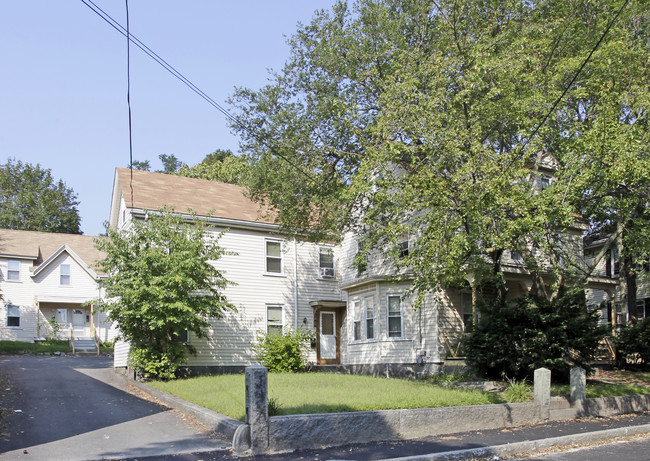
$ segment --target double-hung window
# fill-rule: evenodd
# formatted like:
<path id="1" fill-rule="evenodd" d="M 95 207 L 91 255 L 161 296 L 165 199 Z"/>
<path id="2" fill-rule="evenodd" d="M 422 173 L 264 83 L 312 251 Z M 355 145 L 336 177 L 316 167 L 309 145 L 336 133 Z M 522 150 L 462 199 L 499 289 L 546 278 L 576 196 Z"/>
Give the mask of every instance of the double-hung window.
<path id="1" fill-rule="evenodd" d="M 362 339 L 361 334 L 361 304 L 359 300 L 351 301 L 352 314 L 353 318 L 353 340 L 357 341 Z"/>
<path id="2" fill-rule="evenodd" d="M 277 240 L 265 240 L 265 269 L 266 273 L 281 274 L 283 273 L 282 246 L 282 242 Z"/>
<path id="3" fill-rule="evenodd" d="M 334 257 L 332 248 L 328 247 L 319 247 L 319 263 L 320 277 L 330 279 L 335 277 Z"/>
<path id="4" fill-rule="evenodd" d="M 282 305 L 267 305 L 267 333 L 281 335 L 283 331 L 283 309 Z"/>
<path id="5" fill-rule="evenodd" d="M 403 336 L 402 302 L 401 295 L 388 295 L 388 337 L 399 338 Z"/>
<path id="6" fill-rule="evenodd" d="M 366 328 L 366 339 L 374 339 L 374 335 L 375 313 L 373 300 L 372 296 L 364 299 L 364 305 Z"/>
<path id="7" fill-rule="evenodd" d="M 7 320 L 7 324 L 6 322 L 7 327 L 20 327 L 20 308 L 14 305 L 8 304 L 6 306 Z"/>
<path id="8" fill-rule="evenodd" d="M 12 281 L 20 281 L 20 261 L 16 260 L 8 260 L 7 267 L 7 280 Z"/>
<path id="9" fill-rule="evenodd" d="M 407 232 L 400 237 L 397 247 L 399 258 L 404 258 L 408 256 L 409 252 L 409 236 Z"/>
<path id="10" fill-rule="evenodd" d="M 65 286 L 69 286 L 71 282 L 70 264 L 61 264 L 60 267 L 60 285 Z"/>

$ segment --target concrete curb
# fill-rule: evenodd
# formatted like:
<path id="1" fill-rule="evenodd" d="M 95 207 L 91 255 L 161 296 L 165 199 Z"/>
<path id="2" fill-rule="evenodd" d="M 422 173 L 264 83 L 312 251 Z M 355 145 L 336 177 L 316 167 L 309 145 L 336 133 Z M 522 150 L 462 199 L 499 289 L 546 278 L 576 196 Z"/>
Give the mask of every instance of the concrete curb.
<path id="1" fill-rule="evenodd" d="M 132 380 L 127 380 L 132 384 L 144 392 L 152 396 L 167 405 L 173 408 L 193 416 L 202 423 L 223 435 L 229 440 L 233 440 L 236 431 L 238 427 L 244 424 L 242 422 L 205 408 L 159 390 L 142 383 Z"/>
<path id="2" fill-rule="evenodd" d="M 610 440 L 615 438 L 645 434 L 650 434 L 650 424 L 634 426 L 597 431 L 586 433 L 519 442 L 502 445 L 437 453 L 396 458 L 390 458 L 390 461 L 447 461 L 452 460 L 456 461 L 469 460 L 475 458 L 494 456 L 502 457 L 538 451 L 554 447 L 560 448 L 583 444 Z"/>

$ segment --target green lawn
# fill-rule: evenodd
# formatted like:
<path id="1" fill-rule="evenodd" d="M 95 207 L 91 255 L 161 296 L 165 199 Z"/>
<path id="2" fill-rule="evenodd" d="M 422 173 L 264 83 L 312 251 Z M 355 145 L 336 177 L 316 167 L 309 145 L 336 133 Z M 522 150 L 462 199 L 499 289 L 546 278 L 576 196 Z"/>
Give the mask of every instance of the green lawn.
<path id="1" fill-rule="evenodd" d="M 0 341 L 0 353 L 20 353 L 33 354 L 46 353 L 63 352 L 68 353 L 72 351 L 67 340 L 58 340 L 48 339 L 41 343 L 32 343 L 17 341 L 6 341 L 4 340 Z"/>
<path id="2" fill-rule="evenodd" d="M 423 382 L 362 376 L 315 373 L 269 373 L 269 398 L 274 400 L 280 405 L 279 414 L 299 414 L 371 410 L 468 405 L 477 405 L 502 402 L 502 398 L 497 394 L 474 390 L 445 388 Z M 244 420 L 245 412 L 244 374 L 201 377 L 164 382 L 157 381 L 148 383 L 153 387 L 236 419 Z"/>
<path id="3" fill-rule="evenodd" d="M 484 391 L 444 387 L 428 382 L 321 373 L 269 373 L 269 399 L 279 404 L 278 414 L 300 414 L 389 409 L 434 407 L 489 404 L 510 401 L 532 400 L 532 391 L 527 396 L 523 395 L 523 383 L 518 383 L 513 390 L 520 392 L 489 393 Z M 244 374 L 208 376 L 164 382 L 154 381 L 148 384 L 156 388 L 212 410 L 243 421 L 245 416 Z M 596 397 L 650 393 L 650 387 L 630 385 L 587 384 L 587 397 Z M 552 395 L 569 395 L 569 386 L 553 386 Z M 650 382 L 650 373 L 645 376 Z"/>

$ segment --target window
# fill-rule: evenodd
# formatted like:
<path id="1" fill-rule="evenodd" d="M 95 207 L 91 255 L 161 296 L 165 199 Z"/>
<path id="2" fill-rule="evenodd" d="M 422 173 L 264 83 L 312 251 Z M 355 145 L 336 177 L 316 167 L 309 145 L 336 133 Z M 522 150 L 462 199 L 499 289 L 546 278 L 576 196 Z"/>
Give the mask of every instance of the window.
<path id="1" fill-rule="evenodd" d="M 606 275 L 609 277 L 617 277 L 619 274 L 618 249 L 614 248 L 614 249 L 607 250 L 606 255 Z"/>
<path id="2" fill-rule="evenodd" d="M 464 328 L 464 332 L 469 332 L 473 325 L 472 294 L 467 292 L 461 292 L 461 312 Z"/>
<path id="3" fill-rule="evenodd" d="M 186 344 L 186 345 L 189 344 L 189 330 L 182 330 L 180 331 L 175 333 L 181 343 Z"/>
<path id="4" fill-rule="evenodd" d="M 409 238 L 408 234 L 405 234 L 400 237 L 397 248 L 398 250 L 398 254 L 400 258 L 405 258 L 409 253 Z"/>
<path id="5" fill-rule="evenodd" d="M 402 337 L 402 320 L 401 297 L 400 295 L 388 295 L 388 337 Z"/>
<path id="6" fill-rule="evenodd" d="M 366 339 L 374 339 L 374 322 L 375 318 L 374 311 L 373 298 L 365 298 L 364 302 L 366 326 Z"/>
<path id="7" fill-rule="evenodd" d="M 360 301 L 356 300 L 351 303 L 352 310 L 353 326 L 353 340 L 357 341 L 362 339 L 361 336 L 361 310 Z"/>
<path id="8" fill-rule="evenodd" d="M 20 327 L 20 310 L 18 306 L 12 305 L 10 304 L 6 306 L 7 316 L 7 327 Z"/>
<path id="9" fill-rule="evenodd" d="M 638 299 L 636 302 L 636 315 L 638 320 L 642 320 L 650 315 L 650 298 L 643 299 Z"/>
<path id="10" fill-rule="evenodd" d="M 550 187 L 552 180 L 551 182 L 551 177 L 546 175 L 542 175 L 541 177 L 540 175 L 540 186 L 541 190 L 544 190 Z"/>
<path id="11" fill-rule="evenodd" d="M 280 305 L 267 305 L 267 334 L 276 334 L 281 335 L 283 330 L 283 307 Z"/>
<path id="12" fill-rule="evenodd" d="M 70 285 L 70 265 L 68 264 L 61 264 L 60 267 L 60 285 Z"/>
<path id="13" fill-rule="evenodd" d="M 319 252 L 319 260 L 320 278 L 335 278 L 335 271 L 333 251 L 332 248 L 326 247 L 320 247 Z"/>
<path id="14" fill-rule="evenodd" d="M 266 273 L 273 273 L 282 274 L 283 270 L 282 257 L 282 245 L 280 241 L 266 240 Z"/>
<path id="15" fill-rule="evenodd" d="M 57 309 L 56 312 L 56 316 L 55 318 L 57 323 L 63 324 L 68 323 L 67 317 L 67 309 Z"/>
<path id="16" fill-rule="evenodd" d="M 19 281 L 20 279 L 20 262 L 17 260 L 8 260 L 7 280 L 12 281 Z"/>
<path id="17" fill-rule="evenodd" d="M 358 241 L 355 241 L 356 247 L 354 260 L 354 264 L 357 269 L 357 275 L 360 275 L 367 271 L 367 267 L 368 263 L 367 256 L 361 252 L 361 249 Z"/>

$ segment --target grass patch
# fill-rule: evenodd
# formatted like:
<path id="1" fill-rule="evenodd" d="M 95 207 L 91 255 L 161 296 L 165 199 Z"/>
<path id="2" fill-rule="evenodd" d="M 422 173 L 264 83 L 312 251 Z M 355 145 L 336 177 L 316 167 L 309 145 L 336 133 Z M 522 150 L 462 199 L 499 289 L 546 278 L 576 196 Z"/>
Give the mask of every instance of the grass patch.
<path id="1" fill-rule="evenodd" d="M 464 371 L 462 372 L 456 372 L 448 374 L 444 373 L 433 376 L 429 376 L 421 379 L 422 381 L 434 384 L 442 384 L 464 382 L 483 381 L 471 372 Z"/>
<path id="2" fill-rule="evenodd" d="M 316 373 L 270 373 L 268 378 L 269 382 L 269 396 L 273 398 L 279 415 L 412 408 L 437 407 L 499 403 L 504 400 L 498 394 L 477 390 L 441 387 L 424 382 L 395 379 L 376 378 L 363 376 Z M 165 382 L 155 381 L 149 383 L 151 386 L 199 405 L 243 421 L 245 416 L 244 374 L 199 377 Z"/>
<path id="3" fill-rule="evenodd" d="M 514 380 L 509 380 L 506 388 L 502 394 L 505 400 L 510 403 L 520 402 L 524 402 L 529 401 L 533 399 L 533 387 L 529 384 L 524 381 L 519 381 L 512 379 Z"/>
<path id="4" fill-rule="evenodd" d="M 587 383 L 586 390 L 586 397 L 589 398 L 607 397 L 618 396 L 633 395 L 650 394 L 650 388 L 645 386 L 638 385 L 624 384 Z M 570 397 L 570 385 L 551 385 L 551 394 L 555 396 L 562 396 L 568 398 Z"/>
<path id="5" fill-rule="evenodd" d="M 48 339 L 40 343 L 33 343 L 17 341 L 8 341 L 4 340 L 0 341 L 0 353 L 29 354 L 33 354 L 63 352 L 70 353 L 71 349 L 67 340 L 62 340 Z"/>

